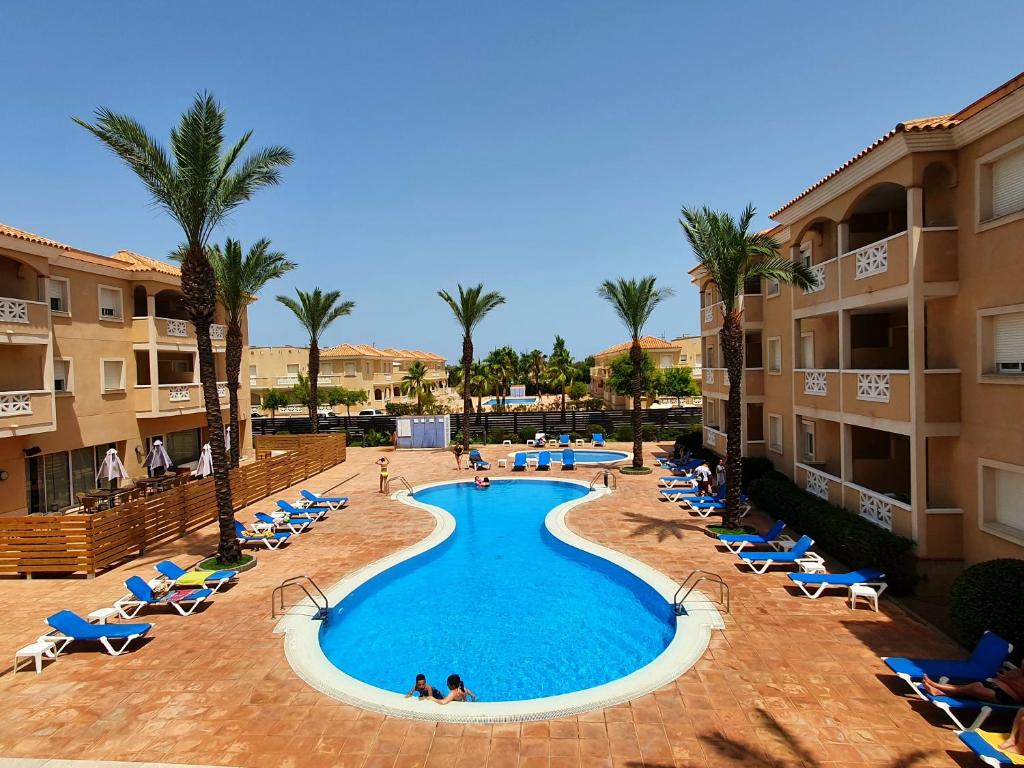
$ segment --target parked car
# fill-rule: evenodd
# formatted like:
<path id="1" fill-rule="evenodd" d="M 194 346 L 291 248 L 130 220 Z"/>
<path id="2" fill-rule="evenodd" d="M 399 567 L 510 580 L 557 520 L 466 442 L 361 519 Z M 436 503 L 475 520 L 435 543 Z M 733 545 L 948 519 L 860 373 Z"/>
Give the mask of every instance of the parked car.
<path id="1" fill-rule="evenodd" d="M 384 411 L 377 409 L 363 409 L 358 412 L 357 416 L 383 416 L 387 414 Z"/>
<path id="2" fill-rule="evenodd" d="M 262 418 L 263 416 L 262 412 L 254 408 L 252 410 L 251 408 L 250 418 Z"/>

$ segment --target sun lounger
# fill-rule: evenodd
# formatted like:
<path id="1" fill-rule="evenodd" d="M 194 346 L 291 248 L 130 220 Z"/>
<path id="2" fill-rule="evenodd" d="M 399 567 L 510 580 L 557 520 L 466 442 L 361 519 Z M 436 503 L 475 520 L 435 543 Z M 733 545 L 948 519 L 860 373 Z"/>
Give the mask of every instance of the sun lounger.
<path id="1" fill-rule="evenodd" d="M 539 452 L 538 457 L 538 461 L 536 469 L 538 471 L 548 471 L 551 467 L 551 455 L 549 451 L 544 450 Z"/>
<path id="2" fill-rule="evenodd" d="M 134 617 L 145 607 L 171 605 L 181 616 L 190 616 L 202 602 L 213 594 L 213 590 L 204 588 L 194 589 L 171 590 L 158 597 L 147 582 L 139 576 L 135 575 L 128 578 L 124 583 L 131 594 L 116 601 L 113 607 L 117 609 L 122 618 L 129 619 Z"/>
<path id="3" fill-rule="evenodd" d="M 326 497 L 320 496 L 308 490 L 304 489 L 299 492 L 303 499 L 296 504 L 301 507 L 312 506 L 319 507 L 326 506 L 333 511 L 342 508 L 347 505 L 350 497 Z"/>
<path id="4" fill-rule="evenodd" d="M 697 497 L 701 495 L 696 487 L 674 487 L 672 488 L 663 488 L 659 489 L 659 494 L 663 496 L 670 502 L 677 502 L 690 497 Z M 708 500 L 720 500 L 725 497 L 711 496 L 703 496 Z"/>
<path id="5" fill-rule="evenodd" d="M 181 587 L 209 587 L 214 594 L 222 587 L 237 577 L 238 572 L 233 570 L 201 571 L 203 570 L 189 571 L 181 568 L 170 560 L 165 560 L 153 566 L 159 574 L 171 582 L 172 586 Z"/>
<path id="6" fill-rule="evenodd" d="M 567 448 L 562 451 L 562 456 L 561 467 L 563 471 L 568 470 L 575 470 L 577 466 L 576 463 L 574 450 L 570 448 Z"/>
<path id="7" fill-rule="evenodd" d="M 1024 755 L 1011 753 L 1002 750 L 998 747 L 1009 738 L 1009 733 L 997 733 L 981 730 L 970 730 L 957 733 L 960 739 L 984 764 L 998 768 L 1003 766 L 1024 765 Z"/>
<path id="8" fill-rule="evenodd" d="M 799 560 L 808 556 L 810 548 L 814 541 L 805 535 L 801 537 L 791 549 L 785 552 L 749 552 L 745 551 L 738 553 L 738 557 L 756 573 L 763 574 L 773 565 L 794 565 Z"/>
<path id="9" fill-rule="evenodd" d="M 683 503 L 687 504 L 690 510 L 694 512 L 699 516 L 703 518 L 707 518 L 711 515 L 719 512 L 727 507 L 725 500 L 718 501 L 714 500 L 706 501 L 702 502 L 698 500 L 690 499 L 684 499 Z M 741 503 L 738 509 L 737 514 L 738 520 L 746 517 L 750 510 L 750 504 L 746 502 L 746 497 L 741 497 Z"/>
<path id="10" fill-rule="evenodd" d="M 260 544 L 271 550 L 277 549 L 293 535 L 288 532 L 267 532 L 263 534 L 246 530 L 243 524 L 237 521 L 235 523 L 236 538 L 240 544 L 249 544 L 253 545 Z"/>
<path id="11" fill-rule="evenodd" d="M 317 521 L 323 518 L 331 509 L 327 506 L 308 506 L 300 508 L 296 507 L 286 500 L 281 499 L 275 502 L 281 513 L 288 516 L 293 519 Z"/>
<path id="12" fill-rule="evenodd" d="M 961 730 L 978 730 L 992 712 L 1002 712 L 1013 713 L 1021 709 L 1022 704 L 1003 704 L 975 699 L 968 699 L 942 695 L 936 696 L 927 692 L 919 682 L 912 686 L 916 693 L 923 699 L 930 702 L 947 714 L 955 725 Z M 955 712 L 961 710 L 980 710 L 970 726 L 965 726 Z"/>
<path id="13" fill-rule="evenodd" d="M 468 460 L 470 467 L 476 470 L 489 469 L 491 468 L 490 463 L 484 460 L 478 450 L 472 449 L 470 452 Z"/>
<path id="14" fill-rule="evenodd" d="M 602 433 L 594 433 L 591 438 L 592 446 L 597 447 L 605 447 L 605 439 Z"/>
<path id="15" fill-rule="evenodd" d="M 569 447 L 571 444 L 570 435 L 566 434 L 560 434 L 558 440 L 558 447 L 562 448 Z"/>
<path id="16" fill-rule="evenodd" d="M 259 530 L 272 530 L 285 529 L 293 533 L 298 534 L 313 526 L 314 520 L 309 518 L 289 517 L 282 516 L 277 517 L 261 512 L 254 514 L 258 524 L 254 524 L 254 529 Z"/>
<path id="17" fill-rule="evenodd" d="M 656 459 L 660 466 L 676 473 L 687 473 L 705 463 L 703 460 L 692 460 L 688 462 L 678 462 L 669 458 L 664 457 Z"/>
<path id="18" fill-rule="evenodd" d="M 770 546 L 774 549 L 782 551 L 792 546 L 794 542 L 790 537 L 784 536 L 785 522 L 779 520 L 764 534 L 719 534 L 718 539 L 727 546 L 729 552 L 738 553 L 747 547 Z"/>
<path id="19" fill-rule="evenodd" d="M 664 486 L 665 489 L 672 489 L 676 488 L 685 489 L 691 489 L 694 478 L 688 475 L 674 475 L 670 476 L 664 476 L 659 478 L 659 485 Z"/>
<path id="20" fill-rule="evenodd" d="M 819 597 L 826 588 L 842 587 L 851 592 L 854 587 L 864 585 L 874 587 L 879 597 L 888 585 L 883 581 L 884 573 L 875 569 L 862 569 L 840 574 L 794 573 L 788 574 L 789 579 L 799 587 L 803 593 L 812 599 Z"/>
<path id="21" fill-rule="evenodd" d="M 62 610 L 46 619 L 47 624 L 59 634 L 49 634 L 42 636 L 40 640 L 55 643 L 55 656 L 62 652 L 72 641 L 97 641 L 113 656 L 117 656 L 124 652 L 132 640 L 145 636 L 153 626 L 149 623 L 115 624 L 92 624 L 71 611 Z M 124 640 L 116 649 L 113 640 Z"/>
<path id="22" fill-rule="evenodd" d="M 525 471 L 527 466 L 526 461 L 527 457 L 525 452 L 517 452 L 514 456 L 512 468 L 512 471 Z"/>
<path id="23" fill-rule="evenodd" d="M 913 687 L 915 682 L 926 676 L 939 682 L 967 682 L 987 679 L 995 676 L 1009 656 L 1013 649 L 1012 645 L 993 632 L 986 632 L 978 642 L 969 659 L 963 660 L 941 660 L 895 657 L 882 657 L 882 659 L 893 672 Z"/>

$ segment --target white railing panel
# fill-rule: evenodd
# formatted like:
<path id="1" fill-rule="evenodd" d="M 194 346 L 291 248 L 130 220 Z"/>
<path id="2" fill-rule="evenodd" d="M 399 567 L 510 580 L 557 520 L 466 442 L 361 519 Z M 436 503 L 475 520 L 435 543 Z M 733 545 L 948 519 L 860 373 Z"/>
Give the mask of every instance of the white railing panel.
<path id="1" fill-rule="evenodd" d="M 710 384 L 715 384 L 715 369 L 704 369 L 703 379 L 705 383 Z"/>
<path id="2" fill-rule="evenodd" d="M 226 326 L 215 324 L 210 325 L 210 338 L 213 340 L 224 340 L 226 337 Z"/>
<path id="3" fill-rule="evenodd" d="M 186 385 L 182 386 L 172 386 L 169 388 L 168 395 L 169 402 L 185 402 L 190 401 L 190 387 Z"/>
<path id="4" fill-rule="evenodd" d="M 806 476 L 805 489 L 810 493 L 825 501 L 829 501 L 829 477 L 823 473 L 808 467 L 805 470 Z"/>
<path id="5" fill-rule="evenodd" d="M 23 323 L 26 324 L 29 322 L 28 311 L 28 303 L 22 300 L 9 298 L 0 298 L 0 321 L 5 322 Z"/>
<path id="6" fill-rule="evenodd" d="M 828 392 L 827 383 L 827 375 L 826 371 L 809 370 L 804 372 L 804 393 L 807 395 L 822 396 L 826 396 Z"/>
<path id="7" fill-rule="evenodd" d="M 852 252 L 851 254 L 855 260 L 855 279 L 859 280 L 872 275 L 886 272 L 888 264 L 888 240 L 882 240 Z"/>
<path id="8" fill-rule="evenodd" d="M 891 378 L 889 373 L 857 373 L 857 399 L 862 401 L 883 402 L 888 403 L 890 399 L 891 387 Z"/>
<path id="9" fill-rule="evenodd" d="M 0 416 L 21 415 L 28 415 L 32 414 L 31 399 L 29 394 L 4 394 L 0 393 Z"/>
<path id="10" fill-rule="evenodd" d="M 887 530 L 892 531 L 892 503 L 887 498 L 873 493 L 862 490 L 859 493 L 859 509 L 860 515 L 876 525 Z"/>
<path id="11" fill-rule="evenodd" d="M 228 389 L 226 383 L 217 383 L 217 391 L 219 399 L 227 399 L 229 394 Z"/>
<path id="12" fill-rule="evenodd" d="M 824 289 L 826 280 L 825 265 L 821 264 L 810 267 L 814 280 L 813 285 L 803 290 L 804 295 L 818 292 Z"/>
<path id="13" fill-rule="evenodd" d="M 165 333 L 167 336 L 180 337 L 188 337 L 188 321 L 177 319 L 167 319 L 165 322 Z"/>

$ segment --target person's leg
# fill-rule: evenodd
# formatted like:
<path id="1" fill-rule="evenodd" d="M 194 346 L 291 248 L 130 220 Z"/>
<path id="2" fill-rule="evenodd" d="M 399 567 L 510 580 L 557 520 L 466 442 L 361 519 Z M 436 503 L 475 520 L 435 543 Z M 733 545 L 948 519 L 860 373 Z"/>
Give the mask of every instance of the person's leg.
<path id="1" fill-rule="evenodd" d="M 995 701 L 996 696 L 993 690 L 981 682 L 976 682 L 960 685 L 945 683 L 938 683 L 925 676 L 923 683 L 926 690 L 933 695 L 945 695 L 949 696 L 973 698 L 986 701 Z"/>

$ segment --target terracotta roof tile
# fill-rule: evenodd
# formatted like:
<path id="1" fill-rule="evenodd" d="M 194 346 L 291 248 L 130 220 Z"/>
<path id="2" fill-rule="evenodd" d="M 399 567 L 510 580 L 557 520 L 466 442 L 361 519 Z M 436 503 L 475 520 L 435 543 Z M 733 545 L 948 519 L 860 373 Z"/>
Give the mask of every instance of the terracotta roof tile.
<path id="1" fill-rule="evenodd" d="M 69 250 L 70 246 L 53 240 L 0 223 L 0 234 L 5 235 L 33 243 L 56 248 L 63 250 Z"/>
<path id="2" fill-rule="evenodd" d="M 322 351 L 322 357 L 380 357 L 396 359 L 435 360 L 442 361 L 446 359 L 438 354 L 391 348 L 379 349 L 370 345 L 362 344 L 343 343 Z"/>
<path id="3" fill-rule="evenodd" d="M 674 348 L 674 345 L 663 339 L 651 336 L 642 336 L 639 341 L 642 349 L 669 349 Z M 632 341 L 627 341 L 608 348 L 595 354 L 595 357 L 610 355 L 628 351 L 632 345 Z"/>

